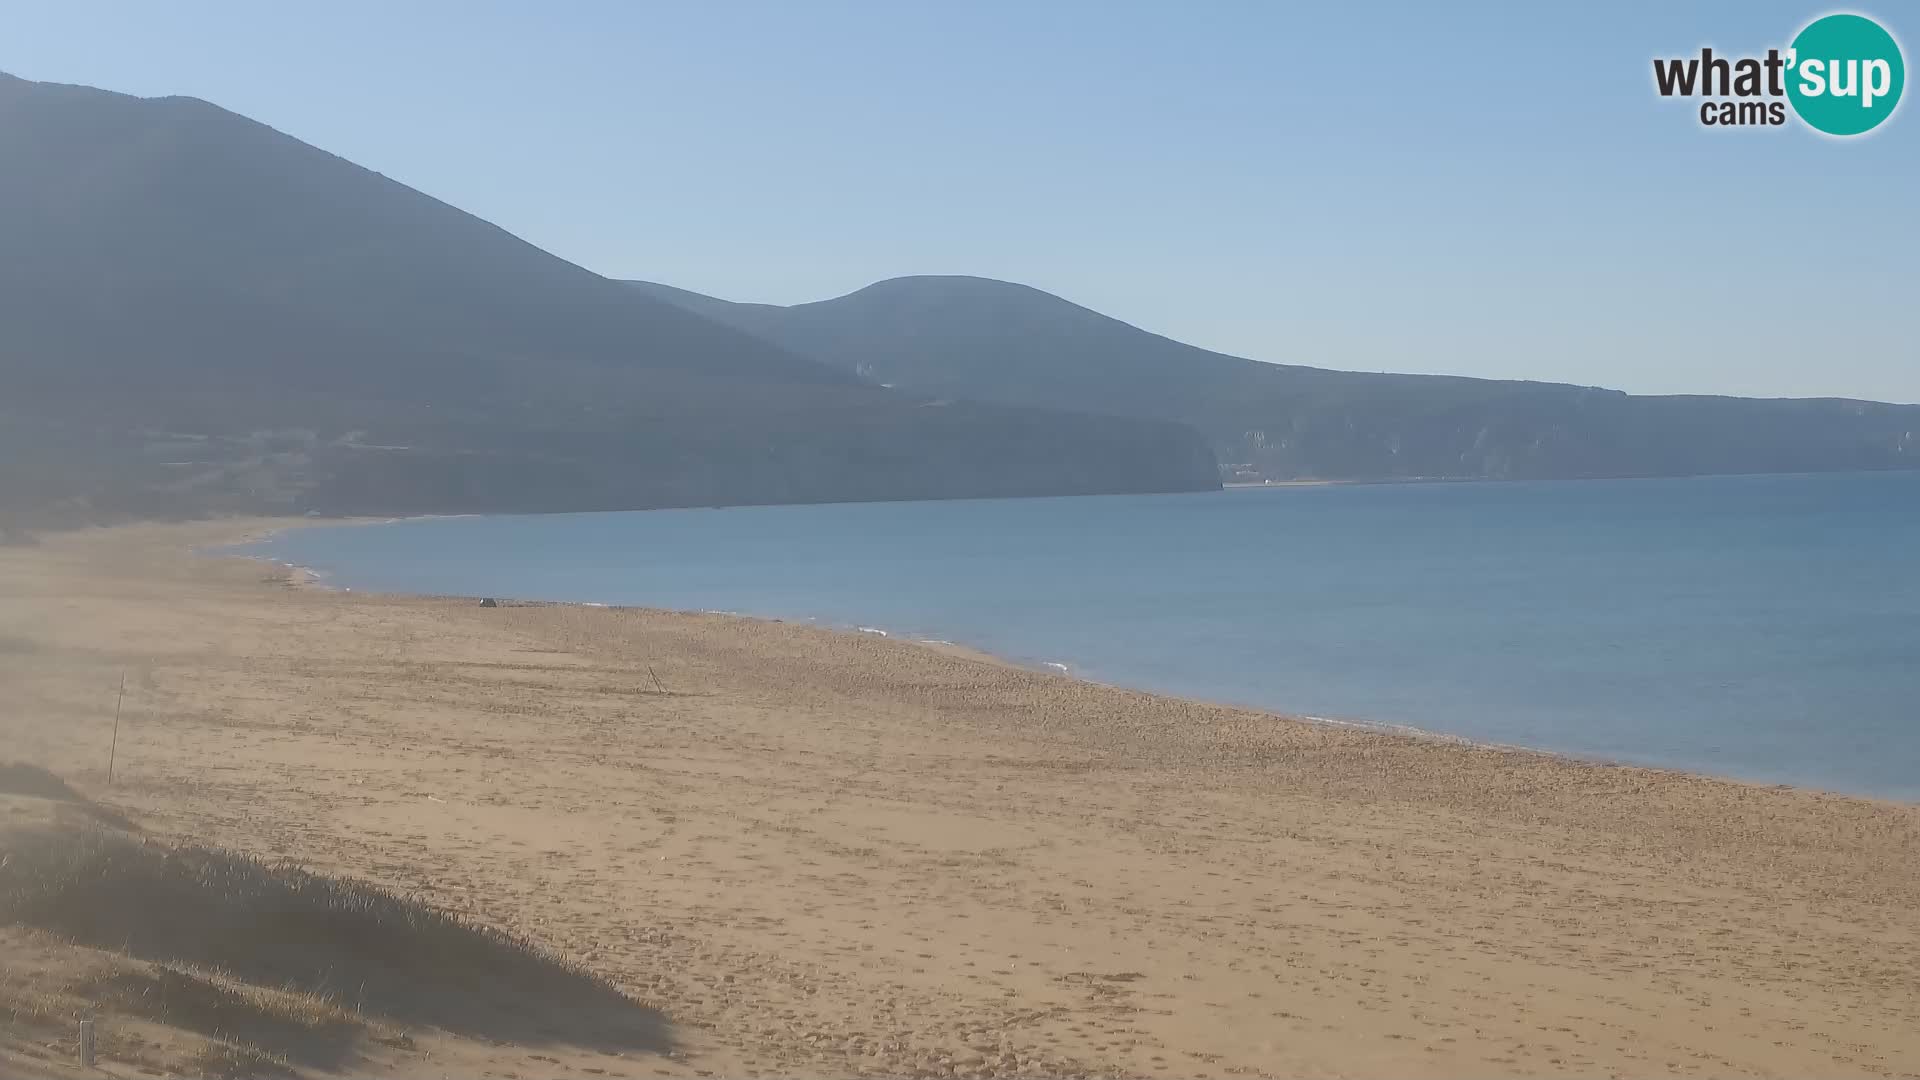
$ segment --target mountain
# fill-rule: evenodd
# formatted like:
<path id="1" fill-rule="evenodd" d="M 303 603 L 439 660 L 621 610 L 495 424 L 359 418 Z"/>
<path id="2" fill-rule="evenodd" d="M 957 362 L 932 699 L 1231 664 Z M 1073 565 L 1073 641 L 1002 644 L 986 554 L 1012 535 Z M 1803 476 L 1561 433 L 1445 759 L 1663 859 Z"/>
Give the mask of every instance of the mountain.
<path id="1" fill-rule="evenodd" d="M 1176 424 L 970 402 L 946 404 L 894 391 L 589 272 L 456 208 L 258 123 L 193 98 L 142 99 L 85 87 L 37 83 L 0 75 L 0 505 L 77 507 L 79 512 L 159 513 L 317 508 L 329 512 L 586 509 L 758 502 L 1202 489 L 1218 485 L 1213 458 L 1197 434 Z"/>
<path id="2" fill-rule="evenodd" d="M 1591 387 L 1439 376 L 1356 373 L 1259 362 L 1184 345 L 1023 285 L 970 277 L 907 277 L 884 281 L 836 299 L 788 307 L 734 303 L 653 283 L 631 282 L 642 295 L 666 301 L 822 361 L 913 392 L 1009 404 L 1082 409 L 1190 424 L 1209 436 L 1217 455 L 1247 479 L 1550 478 L 1920 468 L 1920 407 L 1834 399 L 1770 400 L 1696 396 L 1635 396 Z"/>

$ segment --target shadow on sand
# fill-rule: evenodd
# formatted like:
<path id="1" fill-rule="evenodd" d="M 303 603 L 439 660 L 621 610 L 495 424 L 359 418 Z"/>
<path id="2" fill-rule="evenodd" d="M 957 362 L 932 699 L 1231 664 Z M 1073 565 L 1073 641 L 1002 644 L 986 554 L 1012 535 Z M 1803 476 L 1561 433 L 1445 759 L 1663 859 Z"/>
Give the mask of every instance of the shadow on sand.
<path id="1" fill-rule="evenodd" d="M 365 883 L 313 874 L 297 867 L 197 846 L 164 847 L 112 829 L 73 826 L 17 830 L 6 835 L 7 858 L 0 868 L 0 923 L 33 927 L 83 944 L 158 964 L 211 971 L 260 989 L 309 995 L 337 1015 L 440 1029 L 453 1035 L 524 1045 L 565 1045 L 607 1053 L 668 1051 L 673 1046 L 666 1018 L 591 975 L 523 939 Z M 173 996 L 210 1031 L 265 1022 L 249 1015 L 243 997 L 210 982 L 156 968 L 148 976 L 123 976 L 98 988 L 101 994 L 133 1009 L 142 1001 L 162 1001 L 175 1013 Z M 262 1032 L 262 1042 L 296 1060 L 337 1065 L 353 1038 L 317 1014 L 291 1029 Z M 0 770 L 0 790 L 65 801 L 85 801 L 58 778 L 27 765 Z"/>

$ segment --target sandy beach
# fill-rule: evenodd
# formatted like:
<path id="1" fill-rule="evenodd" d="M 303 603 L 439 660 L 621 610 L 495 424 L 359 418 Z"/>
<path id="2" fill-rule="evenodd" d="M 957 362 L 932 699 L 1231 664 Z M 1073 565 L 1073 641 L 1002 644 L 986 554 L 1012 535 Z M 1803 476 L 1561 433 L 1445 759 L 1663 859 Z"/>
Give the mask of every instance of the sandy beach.
<path id="1" fill-rule="evenodd" d="M 618 1055 L 415 1033 L 419 1054 L 385 1061 L 394 1073 L 486 1075 L 1437 1076 L 1920 1076 L 1920 807 L 1326 726 L 1101 686 L 890 638 L 725 616 L 345 593 L 309 587 L 266 564 L 189 553 L 284 522 L 93 529 L 0 550 L 0 758 L 42 765 L 156 835 L 186 837 L 384 884 L 536 939 L 661 1011 L 677 1049 Z M 116 692 L 128 682 L 112 787 L 105 780 Z"/>

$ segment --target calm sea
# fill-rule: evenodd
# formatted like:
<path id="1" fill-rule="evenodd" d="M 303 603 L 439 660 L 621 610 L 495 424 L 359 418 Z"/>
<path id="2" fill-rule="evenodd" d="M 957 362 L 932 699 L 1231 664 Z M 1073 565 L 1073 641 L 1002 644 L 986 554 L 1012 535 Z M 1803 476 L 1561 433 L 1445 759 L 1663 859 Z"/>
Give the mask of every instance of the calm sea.
<path id="1" fill-rule="evenodd" d="M 245 551 L 322 570 L 335 585 L 366 589 L 642 605 L 784 617 L 975 646 L 1031 665 L 1052 664 L 1092 679 L 1313 716 L 1415 727 L 1483 741 L 1910 800 L 1920 799 L 1920 472 L 1553 483 L 1299 487 L 1182 495 L 776 507 L 404 521 L 380 527 L 306 527 Z"/>

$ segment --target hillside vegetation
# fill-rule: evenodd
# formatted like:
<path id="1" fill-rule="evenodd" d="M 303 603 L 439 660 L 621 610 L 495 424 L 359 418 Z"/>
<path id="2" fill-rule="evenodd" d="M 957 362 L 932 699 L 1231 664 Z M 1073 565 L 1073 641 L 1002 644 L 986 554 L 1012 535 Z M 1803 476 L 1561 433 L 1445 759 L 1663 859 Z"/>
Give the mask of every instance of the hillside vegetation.
<path id="1" fill-rule="evenodd" d="M 1180 425 L 988 404 L 944 404 L 897 392 L 588 272 L 454 207 L 246 118 L 191 98 L 150 99 L 0 76 L 0 384 L 0 506 L 143 514 L 315 509 L 328 513 L 452 510 L 560 510 L 758 502 L 1183 490 L 1215 486 L 1218 473 L 1203 440 Z"/>
<path id="2" fill-rule="evenodd" d="M 1027 286 L 972 277 L 908 277 L 884 281 L 839 298 L 789 307 L 734 303 L 651 283 L 633 283 L 647 297 L 665 299 L 780 346 L 908 391 L 1027 406 L 1072 408 L 1179 422 L 1204 431 L 1223 462 L 1239 466 L 1242 479 L 1557 478 L 1920 468 L 1920 407 L 1834 399 L 1768 400 L 1691 396 L 1635 396 L 1594 387 L 1439 376 L 1345 372 L 1262 362 L 1212 352 L 1156 335 Z"/>

